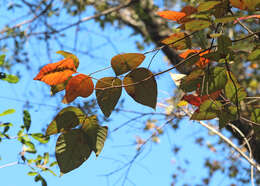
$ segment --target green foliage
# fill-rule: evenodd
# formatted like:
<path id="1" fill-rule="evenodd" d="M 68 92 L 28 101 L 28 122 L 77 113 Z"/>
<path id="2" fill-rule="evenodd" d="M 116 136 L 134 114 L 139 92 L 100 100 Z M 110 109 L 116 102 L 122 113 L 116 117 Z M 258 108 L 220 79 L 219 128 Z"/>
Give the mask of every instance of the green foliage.
<path id="1" fill-rule="evenodd" d="M 14 113 L 15 111 L 15 109 L 9 109 L 7 110 L 3 111 L 5 112 L 0 113 L 0 116 L 3 116 Z"/>
<path id="2" fill-rule="evenodd" d="M 85 138 L 85 134 L 82 130 L 78 129 L 75 129 L 71 130 L 66 133 L 61 134 L 58 139 L 56 145 L 55 155 L 60 169 L 61 173 L 67 173 L 77 168 L 86 160 L 87 160 L 90 155 L 91 151 L 91 149 L 89 148 L 87 139 Z"/>
<path id="3" fill-rule="evenodd" d="M 47 130 L 46 131 L 46 135 L 50 135 L 66 131 L 77 126 L 78 125 L 83 122 L 83 121 L 86 117 L 85 113 L 80 109 L 75 107 L 70 106 L 61 110 L 54 119 L 48 126 Z"/>
<path id="4" fill-rule="evenodd" d="M 24 110 L 23 113 L 23 120 L 26 131 L 28 132 L 30 128 L 31 124 L 31 118 L 30 113 L 26 110 Z"/>

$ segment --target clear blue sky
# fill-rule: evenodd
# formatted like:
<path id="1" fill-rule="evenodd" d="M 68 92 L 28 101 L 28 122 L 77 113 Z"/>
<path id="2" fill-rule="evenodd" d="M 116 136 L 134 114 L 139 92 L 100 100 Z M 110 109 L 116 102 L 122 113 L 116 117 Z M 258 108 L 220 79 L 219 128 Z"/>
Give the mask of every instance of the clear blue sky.
<path id="1" fill-rule="evenodd" d="M 199 183 L 202 177 L 205 177 L 207 172 L 203 167 L 203 158 L 210 156 L 221 156 L 221 152 L 214 153 L 206 149 L 194 144 L 195 136 L 207 136 L 207 131 L 194 122 L 185 120 L 180 125 L 181 129 L 175 132 L 169 127 L 165 127 L 166 133 L 160 137 L 160 144 L 147 143 L 144 151 L 133 164 L 129 172 L 125 185 L 149 186 L 166 185 L 170 185 L 172 181 L 171 175 L 177 172 L 178 165 L 188 170 L 186 173 L 180 176 L 179 181 L 177 185 L 181 185 L 185 182 L 192 183 Z M 29 53 L 30 62 L 28 66 L 32 69 L 27 71 L 24 65 L 17 65 L 11 70 L 14 73 L 19 71 L 21 78 L 19 84 L 9 84 L 0 80 L 0 113 L 6 109 L 13 108 L 17 111 L 13 114 L 0 118 L 1 122 L 11 122 L 14 126 L 10 132 L 10 136 L 15 136 L 22 122 L 22 111 L 28 105 L 32 118 L 32 124 L 30 132 L 41 132 L 42 128 L 45 128 L 60 109 L 56 110 L 57 104 L 61 109 L 67 106 L 61 103 L 63 92 L 54 97 L 50 97 L 50 91 L 48 86 L 41 82 L 32 80 L 42 66 L 48 63 L 57 61 L 63 58 L 54 53 L 60 49 L 56 42 L 51 42 L 49 51 L 50 57 L 46 53 L 46 45 L 42 42 L 33 39 L 26 42 L 26 49 Z M 108 177 L 103 175 L 121 167 L 132 159 L 136 153 L 135 136 L 139 135 L 146 139 L 150 135 L 140 130 L 144 125 L 138 120 L 115 132 L 111 133 L 111 131 L 135 115 L 123 113 L 113 113 L 111 117 L 112 121 L 100 124 L 109 126 L 109 136 L 100 157 L 96 158 L 94 154 L 79 168 L 61 177 L 55 177 L 48 173 L 42 174 L 47 181 L 49 186 L 69 186 L 74 185 L 81 186 L 92 185 L 90 186 L 117 185 L 121 185 L 122 181 L 126 174 L 126 168 Z M 110 65 L 110 60 L 114 55 L 124 52 L 139 52 L 135 45 L 135 40 L 143 41 L 140 37 L 136 36 L 130 37 L 131 30 L 127 28 L 116 30 L 113 26 L 109 26 L 104 30 L 102 30 L 92 21 L 82 24 L 81 29 L 86 30 L 77 36 L 79 40 L 76 45 L 77 49 L 90 53 L 87 56 L 80 53 L 76 54 L 80 60 L 78 71 L 87 74 Z M 8 186 L 18 186 L 22 185 L 27 186 L 40 184 L 34 182 L 32 177 L 26 175 L 30 169 L 23 165 L 16 165 L 0 169 L 1 185 Z M 16 161 L 22 146 L 15 140 L 5 140 L 0 143 L 0 166 Z M 158 98 L 158 103 L 173 95 L 174 84 L 170 78 L 169 74 L 164 74 L 157 79 L 159 93 Z M 126 100 L 124 109 L 145 112 L 153 112 L 153 110 L 138 104 L 131 100 L 125 92 L 120 96 Z M 74 41 L 75 37 L 74 28 L 66 31 L 67 37 L 59 40 L 66 46 L 62 50 L 70 51 L 75 45 Z M 169 68 L 160 52 L 153 61 L 151 71 L 157 71 Z M 0 11 L 0 29 L 6 23 L 14 17 L 19 16 L 22 12 L 8 12 Z M 40 152 L 47 151 L 53 155 L 55 151 L 55 141 L 58 136 L 52 136 L 49 145 L 40 147 Z M 224 175 L 219 174 L 212 185 L 226 185 L 231 182 Z M 181 146 L 183 147 L 178 156 L 174 156 L 172 149 L 173 145 Z M 96 78 L 113 75 L 112 69 L 95 75 Z M 153 54 L 149 54 L 146 59 L 143 66 L 147 66 Z M 189 164 L 185 164 L 184 159 L 187 158 L 192 162 Z M 66 20 L 66 17 L 61 17 L 54 22 Z M 83 99 L 78 97 L 77 101 L 88 101 L 89 98 Z M 217 140 L 212 137 L 208 142 L 213 143 Z M 7 51 L 7 58 L 11 60 L 10 52 Z M 145 51 L 152 49 L 153 45 L 145 48 Z M 157 106 L 157 112 L 164 111 Z M 57 166 L 54 171 L 59 174 Z M 86 15 L 92 15 L 90 10 Z M 166 121 L 160 121 L 159 125 Z"/>

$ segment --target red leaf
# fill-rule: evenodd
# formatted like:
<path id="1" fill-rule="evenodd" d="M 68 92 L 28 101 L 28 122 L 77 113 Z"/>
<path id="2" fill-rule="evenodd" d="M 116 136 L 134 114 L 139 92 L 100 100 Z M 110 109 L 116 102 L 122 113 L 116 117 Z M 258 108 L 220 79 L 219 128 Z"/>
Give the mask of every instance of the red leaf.
<path id="1" fill-rule="evenodd" d="M 88 76 L 84 74 L 78 74 L 70 79 L 66 87 L 66 93 L 64 98 L 62 102 L 66 104 L 71 102 L 77 98 L 79 96 L 83 97 L 87 97 L 91 95 L 92 94 L 94 89 L 94 85 L 92 80 L 91 77 Z"/>
<path id="2" fill-rule="evenodd" d="M 214 100 L 216 100 L 219 96 L 221 92 L 220 90 L 218 91 L 217 91 L 209 95 L 205 95 L 200 97 L 201 96 L 197 96 L 190 94 L 192 95 L 184 95 L 182 99 L 183 100 L 184 100 L 193 105 L 198 107 L 205 101 L 209 99 Z"/>
<path id="3" fill-rule="evenodd" d="M 182 99 L 183 100 L 184 100 L 191 104 L 196 106 L 200 106 L 200 105 L 202 102 L 200 97 L 199 96 L 191 95 L 184 95 Z"/>
<path id="4" fill-rule="evenodd" d="M 40 71 L 34 79 L 35 80 L 37 80 L 42 81 L 49 85 L 56 85 L 62 83 L 68 79 L 72 74 L 76 73 L 76 67 L 75 67 L 73 59 L 67 58 L 58 62 L 45 65 Z"/>

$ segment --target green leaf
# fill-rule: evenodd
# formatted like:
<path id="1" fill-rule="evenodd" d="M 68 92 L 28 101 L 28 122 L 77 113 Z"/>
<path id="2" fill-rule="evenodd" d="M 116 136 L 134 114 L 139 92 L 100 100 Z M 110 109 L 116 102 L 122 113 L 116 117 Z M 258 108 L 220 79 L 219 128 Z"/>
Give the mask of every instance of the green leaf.
<path id="1" fill-rule="evenodd" d="M 252 110 L 250 120 L 256 123 L 260 124 L 260 108 L 254 108 L 256 109 Z M 259 125 L 255 125 L 253 124 L 254 131 L 256 135 L 256 137 L 259 141 L 260 137 L 260 127 Z"/>
<path id="2" fill-rule="evenodd" d="M 96 96 L 98 104 L 100 108 L 106 117 L 109 117 L 111 113 L 115 107 L 121 95 L 122 91 L 122 82 L 120 79 L 112 77 L 107 77 L 100 79 L 96 84 L 95 91 L 96 89 Z M 119 86 L 120 87 L 113 88 L 111 88 L 115 86 Z M 104 89 L 104 90 L 101 89 L 105 88 Z"/>
<path id="3" fill-rule="evenodd" d="M 49 125 L 46 131 L 46 135 L 50 135 L 66 131 L 75 127 L 81 123 L 82 123 L 86 116 L 84 112 L 80 109 L 75 107 L 70 106 L 61 110 L 51 123 Z"/>
<path id="4" fill-rule="evenodd" d="M 36 172 L 33 172 L 31 171 L 26 174 L 29 176 L 35 176 L 39 173 Z"/>
<path id="5" fill-rule="evenodd" d="M 260 123 L 260 108 L 257 108 L 252 111 L 250 119 L 254 122 L 256 123 Z"/>
<path id="6" fill-rule="evenodd" d="M 42 186 L 47 186 L 47 183 L 43 177 L 39 174 L 34 178 L 35 182 L 41 181 Z"/>
<path id="7" fill-rule="evenodd" d="M 97 121 L 96 118 L 96 116 L 91 116 L 85 120 L 85 122 L 82 127 L 82 128 L 84 132 L 89 146 L 91 150 L 93 150 L 96 154 L 96 156 L 98 156 L 102 150 L 107 136 L 108 128 L 107 126 L 100 126 Z"/>
<path id="8" fill-rule="evenodd" d="M 25 152 L 32 153 L 36 153 L 37 152 L 35 148 L 35 146 L 32 142 L 28 141 L 25 141 L 24 143 L 26 147 L 24 149 Z"/>
<path id="9" fill-rule="evenodd" d="M 73 59 L 75 67 L 78 68 L 79 64 L 79 60 L 76 55 L 73 54 L 69 52 L 63 51 L 57 51 L 56 53 L 61 55 L 65 58 L 69 58 Z"/>
<path id="10" fill-rule="evenodd" d="M 236 80 L 235 79 L 233 84 L 233 81 L 229 78 L 226 85 L 225 86 L 225 94 L 226 96 L 232 103 L 237 104 L 237 99 L 239 103 L 241 101 L 247 96 L 245 89 L 238 84 Z M 231 77 L 234 78 L 234 77 L 235 76 Z"/>
<path id="11" fill-rule="evenodd" d="M 117 76 L 123 74 L 132 70 L 136 68 L 144 61 L 145 57 L 145 55 L 140 53 L 124 53 L 126 54 L 121 54 L 114 56 L 111 60 L 111 65 L 114 71 Z"/>
<path id="12" fill-rule="evenodd" d="M 1 54 L 3 55 L 0 55 L 0 66 L 2 66 L 4 64 L 6 55 L 5 54 Z"/>
<path id="13" fill-rule="evenodd" d="M 248 59 L 248 60 L 252 61 L 255 60 L 259 60 L 260 58 L 260 49 L 257 49 L 253 51 L 249 54 Z"/>
<path id="14" fill-rule="evenodd" d="M 139 68 L 132 71 L 128 74 L 125 77 L 123 81 L 124 87 L 127 93 L 137 102 L 155 109 L 156 108 L 157 96 L 157 84 L 152 72 L 145 68 Z M 134 84 L 135 85 L 130 85 L 130 84 Z"/>
<path id="15" fill-rule="evenodd" d="M 228 48 L 232 46 L 232 42 L 230 38 L 228 36 L 224 35 L 223 35 L 219 37 L 218 38 L 218 51 L 221 57 L 225 57 L 229 52 L 230 54 L 230 49 L 231 48 Z"/>
<path id="16" fill-rule="evenodd" d="M 239 16 L 225 16 L 227 17 L 216 18 L 214 22 L 217 24 L 220 23 L 226 23 L 235 21 L 238 17 Z"/>
<path id="17" fill-rule="evenodd" d="M 0 116 L 3 116 L 14 113 L 15 111 L 15 109 L 9 109 L 7 110 L 3 111 L 5 112 L 0 113 Z"/>
<path id="18" fill-rule="evenodd" d="M 198 20 L 193 20 L 185 23 L 185 30 L 192 31 L 190 32 L 197 31 L 207 28 L 211 25 L 211 22 L 210 22 L 206 20 L 202 20 L 196 19 Z"/>
<path id="19" fill-rule="evenodd" d="M 200 111 L 217 111 L 222 109 L 222 104 L 218 101 L 213 100 L 209 99 L 210 100 L 206 100 L 200 105 L 199 110 Z"/>
<path id="20" fill-rule="evenodd" d="M 217 117 L 217 113 L 214 111 L 199 111 L 199 109 L 197 109 L 193 114 L 190 119 L 191 120 L 208 120 L 213 119 Z"/>
<path id="21" fill-rule="evenodd" d="M 197 70 L 193 70 L 189 75 L 184 77 L 184 78 L 181 79 L 180 88 L 185 92 L 191 92 L 197 89 L 198 87 L 198 83 L 199 85 L 202 81 L 202 76 L 204 75 L 204 71 L 201 69 L 195 69 Z"/>
<path id="22" fill-rule="evenodd" d="M 6 78 L 1 79 L 10 83 L 16 83 L 20 80 L 19 79 L 17 76 L 13 75 L 10 75 L 10 74 L 6 76 Z"/>
<path id="23" fill-rule="evenodd" d="M 198 12 L 202 12 L 207 11 L 213 8 L 217 5 L 221 3 L 221 1 L 207 1 L 209 2 L 204 2 L 200 3 L 197 9 L 198 9 Z"/>
<path id="24" fill-rule="evenodd" d="M 219 111 L 217 115 L 219 119 L 219 127 L 220 129 L 225 127 L 228 123 L 234 121 L 235 119 L 236 121 L 238 116 L 237 113 L 237 108 L 234 106 L 229 106 Z"/>
<path id="25" fill-rule="evenodd" d="M 23 113 L 23 120 L 26 131 L 28 132 L 30 128 L 31 124 L 31 118 L 30 113 L 26 110 L 24 110 Z"/>
<path id="26" fill-rule="evenodd" d="M 49 139 L 49 136 L 46 136 L 41 133 L 32 133 L 31 136 L 36 140 L 43 144 L 44 144 L 48 143 Z"/>
<path id="27" fill-rule="evenodd" d="M 89 148 L 88 143 L 86 139 L 85 134 L 82 130 L 78 129 L 73 129 L 66 133 L 62 133 L 59 137 L 56 143 L 56 147 L 55 154 L 58 164 L 61 173 L 67 173 L 77 168 L 87 160 L 91 153 L 91 149 Z"/>
<path id="28" fill-rule="evenodd" d="M 215 68 L 211 68 L 207 74 L 206 72 L 204 83 L 202 87 L 200 88 L 203 88 L 203 91 L 201 91 L 202 95 L 205 95 L 210 94 L 217 91 L 218 90 L 224 89 L 227 81 L 226 69 L 223 67 L 213 67 Z"/>
<path id="29" fill-rule="evenodd" d="M 48 152 L 45 152 L 44 155 L 44 161 L 43 165 L 45 165 L 49 163 L 49 157 L 50 157 Z"/>

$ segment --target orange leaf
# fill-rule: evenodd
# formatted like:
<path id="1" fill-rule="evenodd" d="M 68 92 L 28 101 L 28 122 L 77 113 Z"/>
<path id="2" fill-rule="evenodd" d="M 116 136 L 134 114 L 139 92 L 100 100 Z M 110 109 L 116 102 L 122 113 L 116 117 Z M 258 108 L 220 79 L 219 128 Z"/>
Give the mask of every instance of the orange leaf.
<path id="1" fill-rule="evenodd" d="M 56 85 L 62 83 L 68 79 L 72 74 L 76 73 L 76 70 L 73 59 L 67 58 L 58 62 L 45 65 L 40 71 L 34 79 L 35 80 L 43 81 L 44 82 L 49 85 Z"/>
<path id="2" fill-rule="evenodd" d="M 210 61 L 210 60 L 203 57 L 202 56 L 210 52 L 208 50 L 199 54 L 200 58 L 196 63 L 197 66 L 201 68 L 204 68 Z M 194 53 L 198 53 L 202 51 L 198 49 L 189 49 L 179 55 L 181 57 L 185 59 L 191 54 Z"/>
<path id="3" fill-rule="evenodd" d="M 246 6 L 244 2 L 242 1 L 244 0 L 230 0 L 230 4 L 234 7 L 238 8 L 243 10 L 246 9 Z"/>
<path id="4" fill-rule="evenodd" d="M 239 21 L 242 20 L 253 18 L 259 18 L 260 20 L 260 15 L 252 15 L 250 16 L 249 16 L 237 18 L 238 19 L 234 21 L 234 25 L 235 24 L 238 22 L 239 19 Z"/>
<path id="5" fill-rule="evenodd" d="M 182 19 L 182 18 L 186 16 L 186 13 L 182 12 L 172 11 L 161 11 L 156 13 L 158 14 L 158 15 L 166 19 L 169 19 L 174 21 L 178 21 Z"/>
<path id="6" fill-rule="evenodd" d="M 91 95 L 94 89 L 94 85 L 92 81 L 91 77 L 88 76 L 84 74 L 78 74 L 70 79 L 66 87 L 66 93 L 64 98 L 62 102 L 66 104 L 71 102 L 77 98 L 79 96 L 83 97 L 87 97 Z"/>

